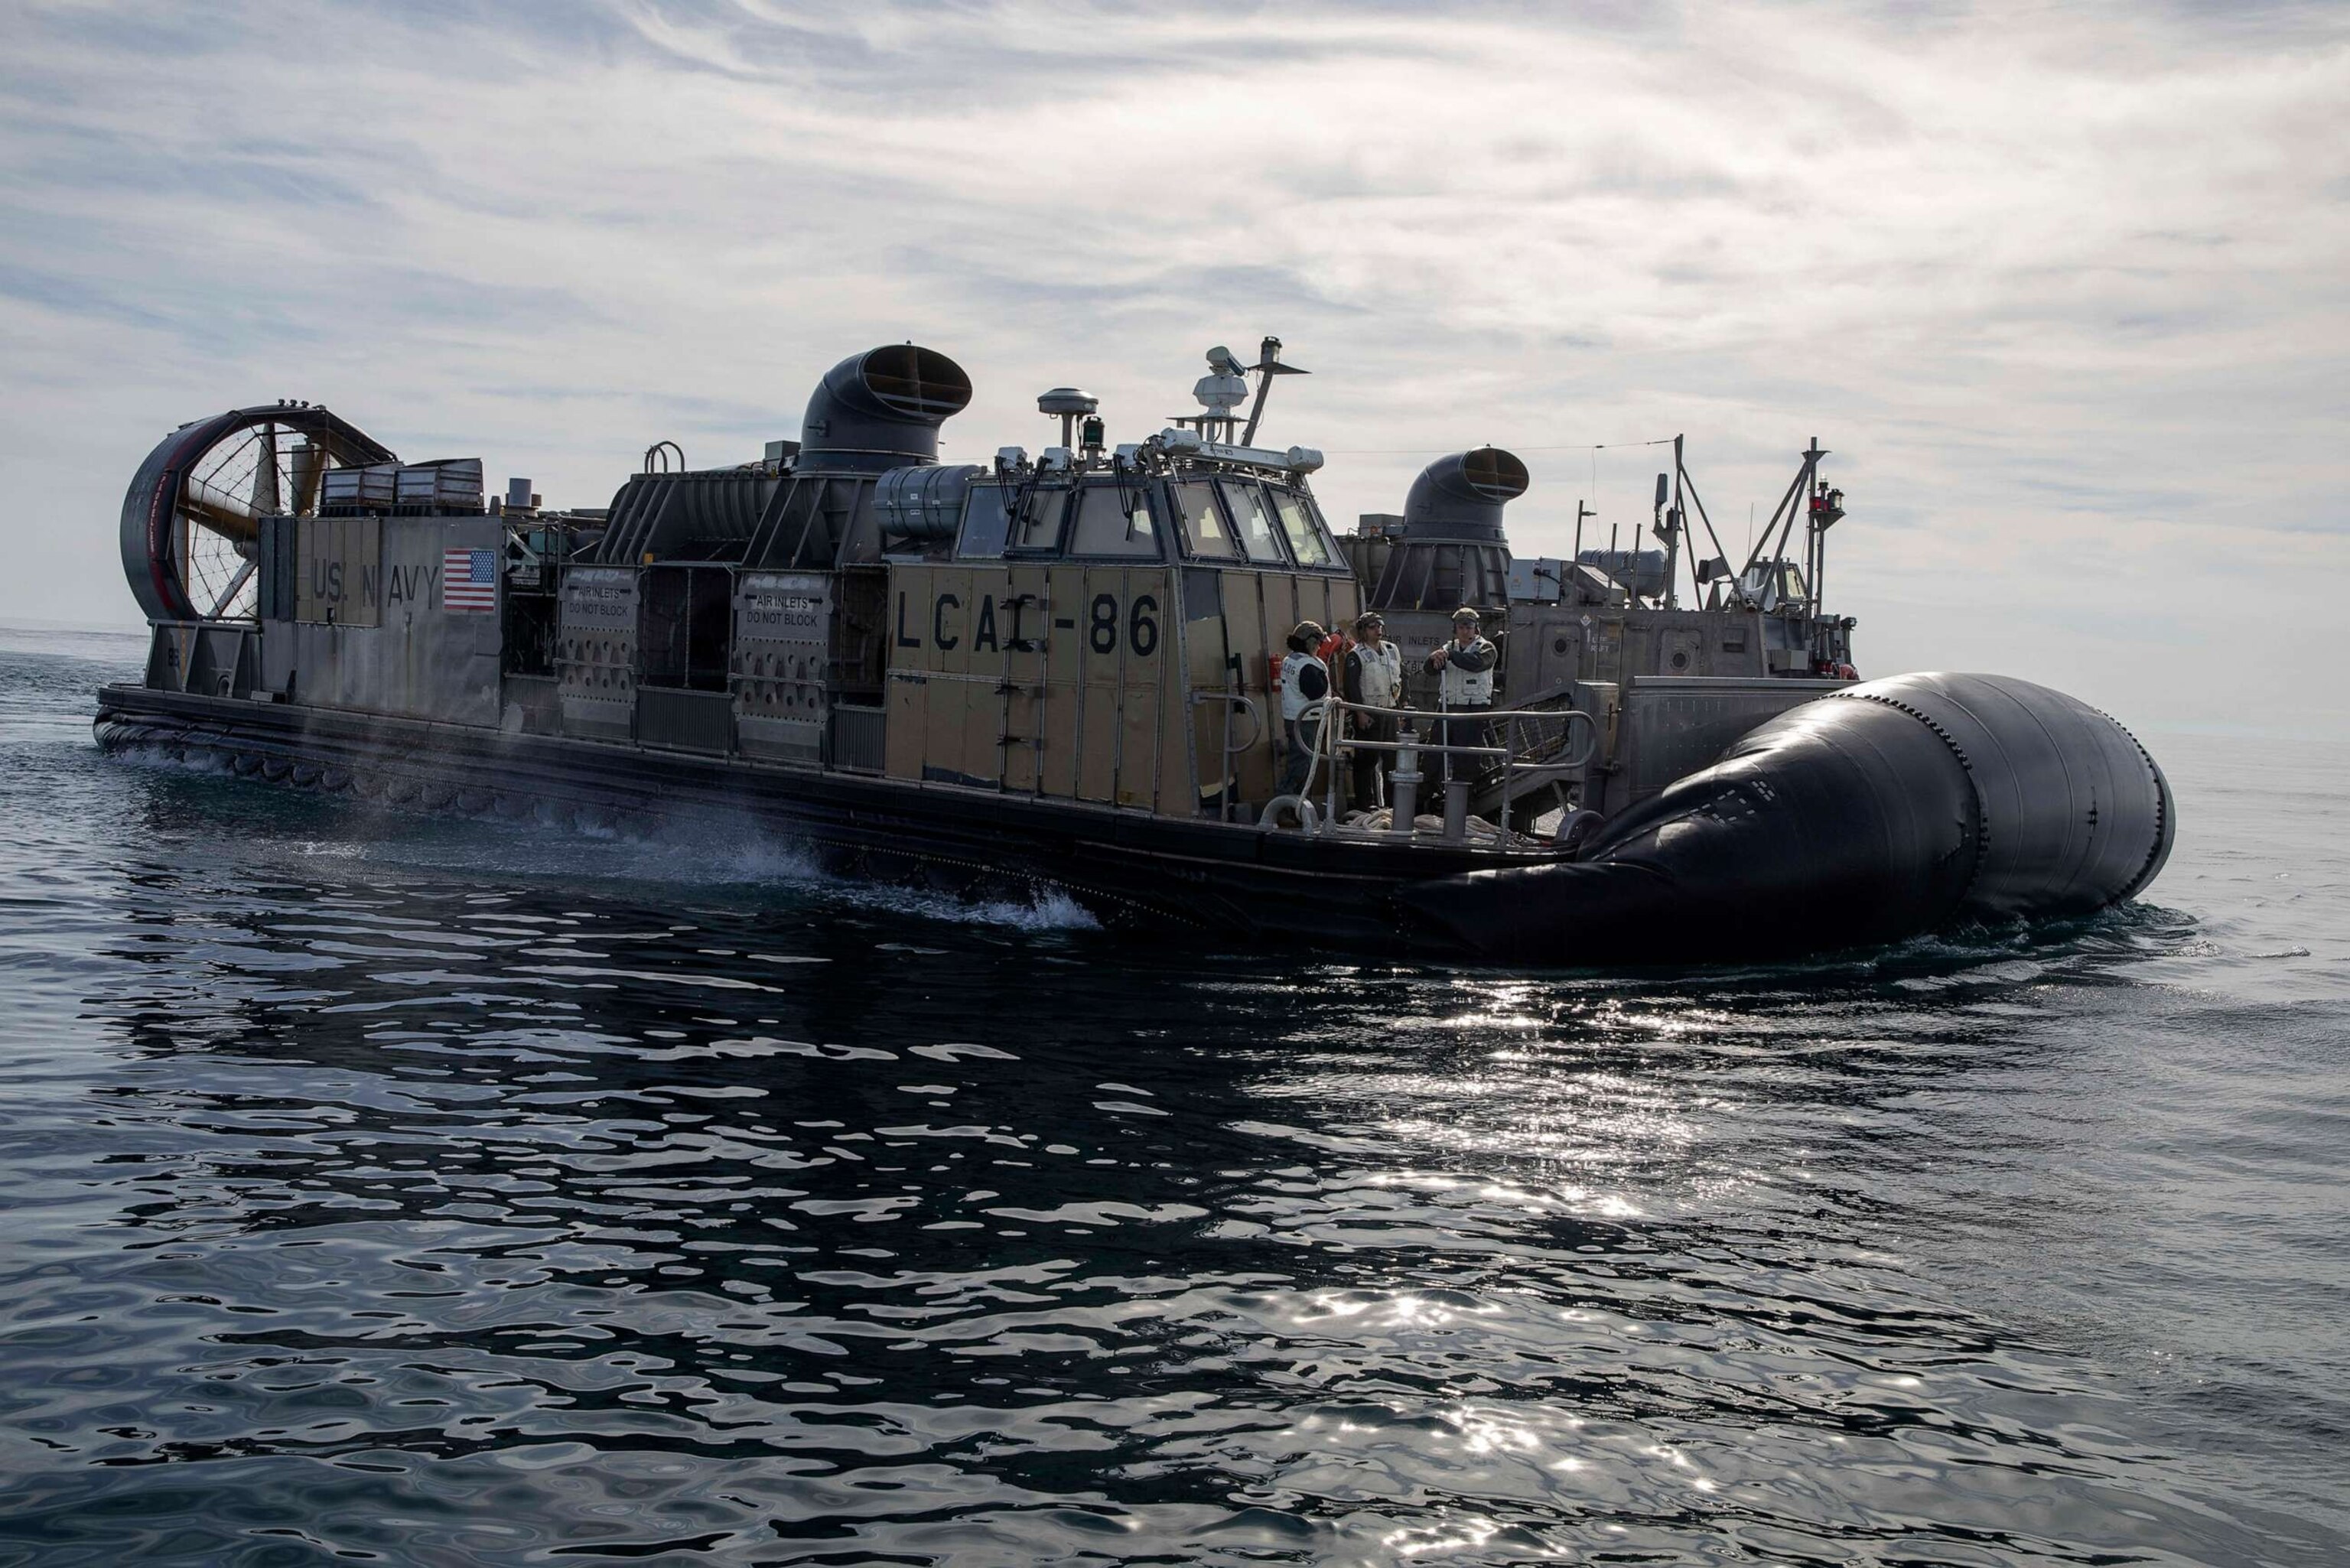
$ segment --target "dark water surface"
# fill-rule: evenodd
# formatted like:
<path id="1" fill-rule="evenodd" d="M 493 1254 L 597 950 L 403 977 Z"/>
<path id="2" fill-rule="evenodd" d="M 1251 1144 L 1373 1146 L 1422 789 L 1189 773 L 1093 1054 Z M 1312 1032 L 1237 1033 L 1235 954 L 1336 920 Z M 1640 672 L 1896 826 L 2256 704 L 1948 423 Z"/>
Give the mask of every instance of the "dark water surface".
<path id="1" fill-rule="evenodd" d="M 1368 966 L 1112 941 L 1069 911 L 960 908 L 822 881 L 744 824 L 683 824 L 648 843 L 381 812 L 95 753 L 90 691 L 135 667 L 139 640 L 8 632 L 0 648 L 0 1563 L 2317 1563 L 2350 1561 L 2350 866 L 2342 746 L 2150 736 L 2179 785 L 2186 832 L 2150 905 L 2064 930 L 2000 932 L 1804 967 L 1636 978 Z"/>

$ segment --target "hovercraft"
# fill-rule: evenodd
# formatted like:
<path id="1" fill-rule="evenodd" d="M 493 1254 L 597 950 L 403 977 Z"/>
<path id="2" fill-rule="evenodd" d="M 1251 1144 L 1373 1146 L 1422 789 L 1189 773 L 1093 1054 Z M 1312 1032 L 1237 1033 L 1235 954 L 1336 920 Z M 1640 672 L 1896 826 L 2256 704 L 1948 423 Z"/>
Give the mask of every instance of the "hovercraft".
<path id="1" fill-rule="evenodd" d="M 1334 530 L 1312 490 L 1322 453 L 1258 439 L 1273 383 L 1301 371 L 1266 337 L 1252 363 L 1219 347 L 1193 390 L 1201 410 L 1119 443 L 1092 395 L 1063 385 L 1037 400 L 1056 441 L 943 463 L 941 428 L 971 401 L 970 378 L 947 356 L 907 343 L 851 356 L 819 378 L 793 439 L 704 468 L 659 440 L 604 506 L 548 506 L 525 477 L 488 494 L 479 457 L 409 462 L 336 414 L 300 401 L 238 409 L 181 427 L 139 467 L 120 516 L 124 569 L 152 630 L 145 678 L 99 692 L 100 743 L 219 763 L 241 777 L 384 805 L 569 819 L 608 834 L 691 813 L 773 825 L 828 867 L 986 900 L 1066 895 L 1114 928 L 1534 964 L 1740 961 L 1892 941 L 1967 922 L 2080 916 L 2138 896 L 2165 863 L 2177 814 L 2161 769 L 2120 723 L 2069 697 L 2004 675 L 1856 676 L 1850 617 L 1823 607 L 1828 540 L 1846 508 L 1813 441 L 1754 547 L 1734 563 L 1711 525 L 1679 437 L 1632 547 L 1617 534 L 1555 558 L 1513 553 L 1503 515 L 1530 487 L 1522 461 L 1489 446 L 1429 464 L 1397 511 Z"/>

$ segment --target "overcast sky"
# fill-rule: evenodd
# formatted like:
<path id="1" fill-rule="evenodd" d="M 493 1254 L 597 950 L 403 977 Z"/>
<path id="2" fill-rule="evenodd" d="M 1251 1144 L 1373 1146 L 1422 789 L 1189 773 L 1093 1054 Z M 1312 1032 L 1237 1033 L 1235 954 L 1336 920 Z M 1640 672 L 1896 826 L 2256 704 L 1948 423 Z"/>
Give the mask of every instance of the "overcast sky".
<path id="1" fill-rule="evenodd" d="M 677 439 L 696 465 L 741 461 L 796 429 L 809 385 L 827 365 L 872 343 L 915 338 L 960 360 L 978 395 L 946 433 L 950 462 L 1049 439 L 1034 395 L 1069 381 L 1099 393 L 1113 441 L 1139 439 L 1190 406 L 1205 348 L 1277 334 L 1313 376 L 1279 385 L 1264 437 L 1329 452 L 1319 490 L 1333 518 L 1398 508 L 1411 472 L 1439 452 L 1490 441 L 1519 451 L 1535 479 L 1510 522 L 1520 554 L 1565 553 L 1578 497 L 1627 532 L 1645 524 L 1657 451 L 1614 444 L 1687 433 L 1692 473 L 1733 546 L 1816 434 L 1851 513 L 1831 539 L 1830 607 L 1854 616 L 1863 674 L 1921 668 L 2004 670 L 2070 690 L 2148 731 L 2181 723 L 2350 735 L 2344 574 L 2350 547 L 2350 7 L 2154 5 L 1139 6 L 731 3 L 32 5 L 0 0 L 0 469 L 1 618 L 136 622 L 114 543 L 122 490 L 144 452 L 178 422 L 279 396 L 324 401 L 410 458 L 482 455 L 492 479 L 528 474 L 552 504 L 601 505 L 654 438 Z"/>

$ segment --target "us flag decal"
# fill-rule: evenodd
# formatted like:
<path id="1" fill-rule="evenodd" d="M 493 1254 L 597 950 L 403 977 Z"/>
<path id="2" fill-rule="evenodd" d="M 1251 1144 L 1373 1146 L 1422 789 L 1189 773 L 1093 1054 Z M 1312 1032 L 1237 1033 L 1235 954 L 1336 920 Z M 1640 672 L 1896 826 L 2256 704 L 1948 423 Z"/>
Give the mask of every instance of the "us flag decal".
<path id="1" fill-rule="evenodd" d="M 451 612 L 494 611 L 495 607 L 495 552 L 489 549 L 452 548 L 444 551 L 442 578 L 442 608 Z"/>

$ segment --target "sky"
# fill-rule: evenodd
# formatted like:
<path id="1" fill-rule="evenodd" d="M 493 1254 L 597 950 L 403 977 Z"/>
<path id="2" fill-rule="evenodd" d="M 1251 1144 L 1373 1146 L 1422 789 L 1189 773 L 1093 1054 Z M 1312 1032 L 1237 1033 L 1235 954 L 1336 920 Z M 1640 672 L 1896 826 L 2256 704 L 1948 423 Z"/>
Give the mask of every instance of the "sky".
<path id="1" fill-rule="evenodd" d="M 714 467 L 789 436 L 821 371 L 875 343 L 916 339 L 962 364 L 977 395 L 945 431 L 948 462 L 1054 439 L 1035 395 L 1071 382 L 1098 394 L 1113 441 L 1140 439 L 1187 410 L 1207 348 L 1277 335 L 1310 375 L 1278 384 L 1262 438 L 1327 452 L 1316 488 L 1334 520 L 1398 509 L 1412 473 L 1440 453 L 1491 441 L 1519 452 L 1534 480 L 1508 519 L 1520 555 L 1566 554 L 1579 500 L 1627 535 L 1648 523 L 1660 438 L 1686 434 L 1690 472 L 1733 552 L 1816 436 L 1850 514 L 1831 536 L 1827 607 L 1854 617 L 1860 670 L 1998 670 L 2071 691 L 2132 725 L 2350 737 L 2343 591 L 2350 531 L 2350 6 L 2162 4 L 1088 5 L 747 0 L 75 5 L 0 4 L 0 619 L 136 624 L 116 545 L 122 489 L 151 446 L 185 420 L 281 396 L 324 402 L 410 459 L 480 455 L 492 480 L 528 475 L 550 504 L 601 505 L 657 438 Z"/>

